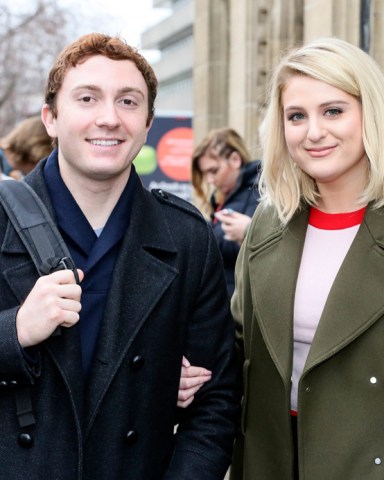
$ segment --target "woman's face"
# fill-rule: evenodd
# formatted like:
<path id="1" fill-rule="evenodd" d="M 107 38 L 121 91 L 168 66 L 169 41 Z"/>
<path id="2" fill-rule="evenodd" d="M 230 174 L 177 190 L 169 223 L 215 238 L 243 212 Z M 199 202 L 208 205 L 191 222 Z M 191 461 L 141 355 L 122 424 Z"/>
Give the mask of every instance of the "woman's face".
<path id="1" fill-rule="evenodd" d="M 282 101 L 284 113 L 284 125 L 287 147 L 292 158 L 296 165 L 315 180 L 321 194 L 326 190 L 339 191 L 347 186 L 354 189 L 357 193 L 361 193 L 366 181 L 367 161 L 362 138 L 362 109 L 360 101 L 353 96 L 324 82 L 305 76 L 293 76 L 287 81 L 282 94 Z"/>
<path id="2" fill-rule="evenodd" d="M 219 156 L 220 157 L 215 157 L 208 154 L 201 156 L 198 162 L 198 166 L 202 174 L 205 181 L 210 185 L 212 185 L 225 196 L 229 194 L 235 187 L 240 171 L 241 166 L 242 164 L 241 159 L 237 152 L 232 152 L 232 154 L 227 158 Z"/>

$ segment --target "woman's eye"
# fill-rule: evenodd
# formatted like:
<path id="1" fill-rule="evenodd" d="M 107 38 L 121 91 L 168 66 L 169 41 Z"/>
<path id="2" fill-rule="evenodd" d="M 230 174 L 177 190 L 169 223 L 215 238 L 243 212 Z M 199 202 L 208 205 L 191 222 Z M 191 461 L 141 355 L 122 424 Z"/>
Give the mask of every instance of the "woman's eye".
<path id="1" fill-rule="evenodd" d="M 291 114 L 288 118 L 288 120 L 292 121 L 296 121 L 301 120 L 305 117 L 304 116 L 302 113 L 295 113 Z"/>
<path id="2" fill-rule="evenodd" d="M 337 116 L 341 114 L 342 112 L 342 110 L 338 108 L 331 108 L 326 111 L 326 115 L 331 116 Z"/>

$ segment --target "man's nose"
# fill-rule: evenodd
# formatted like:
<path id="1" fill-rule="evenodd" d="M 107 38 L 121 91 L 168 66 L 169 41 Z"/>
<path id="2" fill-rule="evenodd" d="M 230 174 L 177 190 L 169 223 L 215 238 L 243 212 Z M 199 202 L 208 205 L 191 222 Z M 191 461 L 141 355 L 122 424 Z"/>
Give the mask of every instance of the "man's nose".
<path id="1" fill-rule="evenodd" d="M 104 126 L 110 128 L 116 128 L 121 125 L 121 120 L 117 109 L 115 103 L 105 103 L 100 107 L 96 121 L 97 126 Z"/>

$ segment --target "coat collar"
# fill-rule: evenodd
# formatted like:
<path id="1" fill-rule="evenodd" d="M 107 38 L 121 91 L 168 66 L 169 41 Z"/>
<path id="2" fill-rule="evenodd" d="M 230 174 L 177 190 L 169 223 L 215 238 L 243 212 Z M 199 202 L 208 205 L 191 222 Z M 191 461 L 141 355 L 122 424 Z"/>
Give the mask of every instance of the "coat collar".
<path id="1" fill-rule="evenodd" d="M 290 385 L 292 366 L 293 316 L 294 297 L 296 282 L 307 225 L 309 213 L 307 209 L 294 218 L 287 227 L 282 228 L 277 217 L 272 214 L 262 215 L 262 219 L 267 219 L 261 225 L 257 225 L 256 236 L 249 239 L 249 271 L 254 312 L 269 352 L 281 376 L 288 385 Z"/>
<path id="2" fill-rule="evenodd" d="M 384 208 L 373 210 L 368 207 L 364 219 L 335 280 L 330 292 L 313 341 L 305 367 L 305 373 L 343 348 L 359 336 L 384 314 L 384 297 L 383 293 L 384 277 Z M 293 322 L 294 299 L 297 279 L 308 221 L 309 211 L 305 209 L 295 216 L 285 228 L 281 228 L 277 221 L 267 222 L 262 237 L 249 241 L 249 267 L 254 311 L 269 352 L 286 385 L 290 385 L 292 366 Z M 257 225 L 263 230 L 264 225 Z"/>
<path id="3" fill-rule="evenodd" d="M 177 251 L 172 234 L 166 221 L 160 220 L 164 218 L 165 212 L 153 195 L 144 189 L 140 183 L 136 191 L 132 207 L 130 227 L 124 239 L 117 261 L 110 290 L 105 316 L 99 336 L 99 343 L 96 349 L 96 353 L 89 380 L 89 389 L 87 393 L 87 408 L 88 416 L 86 420 L 87 432 L 91 427 L 94 419 L 104 395 L 127 354 L 130 347 L 156 305 L 179 273 L 178 269 L 172 265 L 171 259 L 177 255 Z"/>

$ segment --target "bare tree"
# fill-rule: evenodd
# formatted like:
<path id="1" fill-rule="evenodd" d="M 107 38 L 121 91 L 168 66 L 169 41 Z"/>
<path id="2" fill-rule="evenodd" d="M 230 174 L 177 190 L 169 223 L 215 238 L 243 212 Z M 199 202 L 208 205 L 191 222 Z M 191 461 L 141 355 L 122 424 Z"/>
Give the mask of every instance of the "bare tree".
<path id="1" fill-rule="evenodd" d="M 59 6 L 56 0 L 38 0 L 26 2 L 27 4 L 24 11 L 16 10 L 8 0 L 0 0 L 0 136 L 5 134 L 20 120 L 39 111 L 42 102 L 45 79 L 55 56 L 64 46 L 73 34 L 72 28 L 77 28 L 70 16 L 70 12 Z"/>

